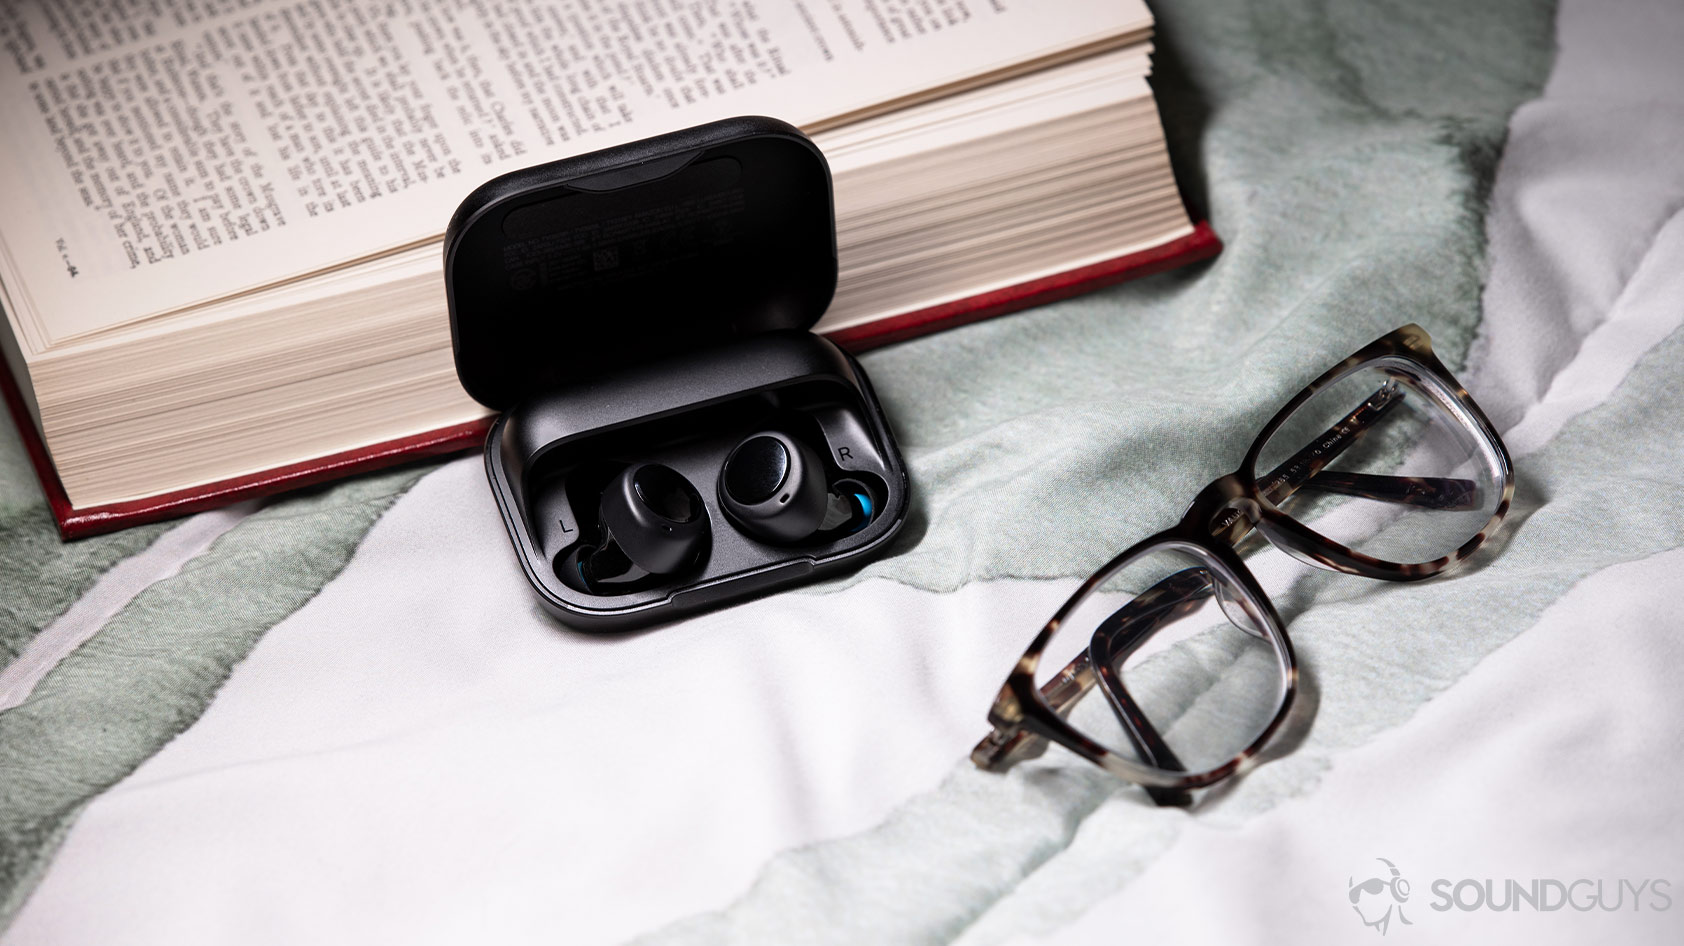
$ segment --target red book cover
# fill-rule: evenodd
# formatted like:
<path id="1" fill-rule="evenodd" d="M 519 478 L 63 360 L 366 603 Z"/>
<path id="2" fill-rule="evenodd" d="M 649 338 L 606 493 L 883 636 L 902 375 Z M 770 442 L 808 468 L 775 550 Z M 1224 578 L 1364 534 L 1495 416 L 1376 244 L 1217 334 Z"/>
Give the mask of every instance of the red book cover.
<path id="1" fill-rule="evenodd" d="M 63 539 L 69 540 L 204 511 L 243 500 L 270 495 L 418 459 L 446 455 L 479 447 L 492 420 L 458 425 L 165 494 L 102 506 L 76 507 L 70 503 L 21 394 L 4 361 L 0 359 L 0 391 L 21 434 Z M 847 349 L 857 352 L 1061 299 L 1129 279 L 1146 276 L 1213 257 L 1221 251 L 1221 243 L 1207 223 L 1200 223 L 1186 236 L 1146 250 L 971 297 L 829 333 L 828 337 Z"/>

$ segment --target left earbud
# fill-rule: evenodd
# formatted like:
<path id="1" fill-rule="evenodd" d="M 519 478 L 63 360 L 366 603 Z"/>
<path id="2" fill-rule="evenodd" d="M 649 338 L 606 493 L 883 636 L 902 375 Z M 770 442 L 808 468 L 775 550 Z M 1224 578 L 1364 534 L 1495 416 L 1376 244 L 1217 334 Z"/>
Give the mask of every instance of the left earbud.
<path id="1" fill-rule="evenodd" d="M 644 578 L 674 574 L 692 566 L 707 549 L 711 535 L 705 507 L 699 493 L 681 474 L 660 463 L 637 464 L 622 472 L 604 491 L 599 508 L 599 534 L 595 543 L 579 546 L 557 566 L 561 579 L 595 594 L 610 594 L 634 590 Z"/>

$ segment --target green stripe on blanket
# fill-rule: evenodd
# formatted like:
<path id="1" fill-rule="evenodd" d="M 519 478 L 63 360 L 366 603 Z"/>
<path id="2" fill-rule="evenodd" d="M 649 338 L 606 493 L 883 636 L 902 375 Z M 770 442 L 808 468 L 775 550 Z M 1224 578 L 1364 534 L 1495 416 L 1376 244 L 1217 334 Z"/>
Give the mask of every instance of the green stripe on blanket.
<path id="1" fill-rule="evenodd" d="M 148 546 L 166 527 L 148 526 L 73 544 L 61 543 L 19 437 L 7 418 L 0 418 L 0 670 L 12 662 L 35 635 L 81 597 L 108 567 Z"/>
<path id="2" fill-rule="evenodd" d="M 269 628 L 306 603 L 342 568 L 371 524 L 429 468 L 412 467 L 289 498 L 248 516 L 174 576 L 142 592 L 94 637 L 47 675 L 24 703 L 0 714 L 0 922 L 8 922 L 32 889 L 75 816 L 91 799 L 123 778 L 198 718 L 232 670 Z"/>

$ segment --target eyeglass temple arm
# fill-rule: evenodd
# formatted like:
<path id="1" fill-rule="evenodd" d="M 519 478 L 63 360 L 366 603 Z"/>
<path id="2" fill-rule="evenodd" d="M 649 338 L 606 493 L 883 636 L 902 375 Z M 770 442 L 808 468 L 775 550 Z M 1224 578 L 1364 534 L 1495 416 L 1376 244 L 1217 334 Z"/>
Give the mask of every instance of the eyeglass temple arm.
<path id="1" fill-rule="evenodd" d="M 1092 653 L 1098 647 L 1110 657 L 1127 654 L 1163 625 L 1179 618 L 1215 589 L 1202 569 L 1190 568 L 1158 583 L 1107 617 L 1095 632 L 1093 645 L 1085 649 L 1040 689 L 1043 698 L 1053 711 L 1063 717 L 1101 677 L 1106 678 L 1108 701 L 1143 762 L 1168 771 L 1184 770 L 1184 766 L 1117 680 L 1107 659 L 1096 674 Z M 997 728 L 972 751 L 973 763 L 986 770 L 999 770 L 1044 751 L 1045 738 L 1020 727 Z M 1159 806 L 1186 806 L 1192 797 L 1184 790 L 1145 786 L 1146 791 Z"/>
<path id="2" fill-rule="evenodd" d="M 1092 637 L 1088 651 L 1094 670 L 1116 718 L 1143 762 L 1165 771 L 1187 771 L 1183 764 L 1118 678 L 1117 665 L 1163 626 L 1182 618 L 1214 593 L 1214 586 L 1204 568 L 1189 568 L 1165 578 L 1102 621 Z M 1148 795 L 1160 806 L 1185 806 L 1191 803 L 1191 794 L 1184 790 L 1145 786 Z"/>
<path id="3" fill-rule="evenodd" d="M 1471 480 L 1455 478 L 1401 476 L 1324 470 L 1300 487 L 1377 501 L 1405 504 L 1433 510 L 1451 511 L 1475 508 L 1478 504 L 1476 484 Z M 1281 502 L 1287 497 L 1283 496 L 1278 500 L 1271 497 L 1271 502 Z"/>
<path id="4" fill-rule="evenodd" d="M 1257 482 L 1259 490 L 1272 503 L 1279 504 L 1302 488 L 1312 488 L 1343 495 L 1441 510 L 1469 509 L 1477 504 L 1477 486 L 1469 479 L 1399 476 L 1333 471 L 1325 469 L 1402 400 L 1402 390 L 1396 381 L 1386 383 L 1347 416 Z"/>

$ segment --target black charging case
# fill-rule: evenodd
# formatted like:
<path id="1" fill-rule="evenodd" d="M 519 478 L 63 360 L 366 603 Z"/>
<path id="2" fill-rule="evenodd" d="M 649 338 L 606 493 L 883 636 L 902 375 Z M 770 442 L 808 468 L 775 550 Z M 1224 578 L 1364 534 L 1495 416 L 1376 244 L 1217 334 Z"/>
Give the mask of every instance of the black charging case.
<path id="1" fill-rule="evenodd" d="M 819 150 L 793 126 L 768 118 L 735 118 L 511 173 L 479 186 L 458 208 L 445 235 L 444 268 L 456 369 L 465 391 L 499 414 L 484 448 L 488 478 L 521 566 L 543 604 L 564 622 L 584 629 L 615 630 L 663 621 L 856 566 L 885 547 L 906 519 L 908 480 L 889 426 L 861 366 L 848 353 L 809 331 L 831 301 L 838 273 L 829 167 Z M 688 479 L 704 502 L 712 543 L 691 568 L 628 591 L 589 591 L 560 564 L 597 533 L 600 497 L 615 475 L 643 461 L 665 464 Z M 771 428 L 813 446 L 831 479 L 868 492 L 872 518 L 856 531 L 786 545 L 745 534 L 723 515 L 716 483 L 727 454 L 746 437 Z"/>

